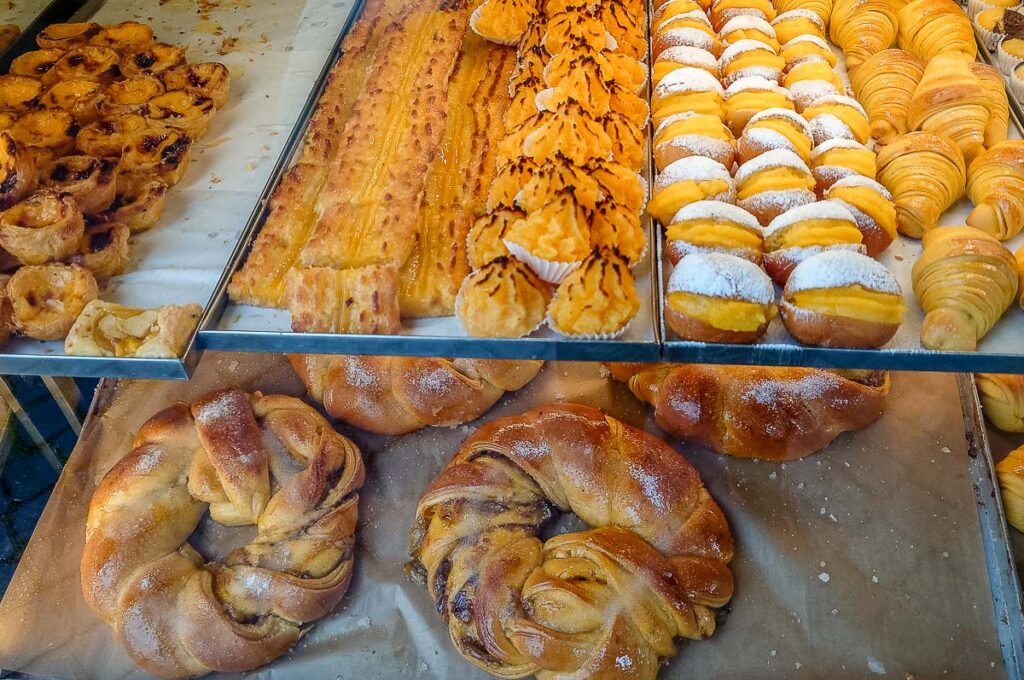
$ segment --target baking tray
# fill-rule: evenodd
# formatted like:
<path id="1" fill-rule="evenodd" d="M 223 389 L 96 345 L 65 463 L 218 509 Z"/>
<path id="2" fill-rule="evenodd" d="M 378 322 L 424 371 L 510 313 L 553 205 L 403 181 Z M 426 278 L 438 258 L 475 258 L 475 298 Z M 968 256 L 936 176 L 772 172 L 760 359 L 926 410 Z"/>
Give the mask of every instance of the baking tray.
<path id="1" fill-rule="evenodd" d="M 1019 665 L 999 647 L 1013 621 L 993 605 L 990 588 L 1013 577 L 1012 571 L 984 561 L 988 542 L 975 508 L 998 517 L 998 504 L 974 477 L 955 376 L 944 374 L 895 374 L 887 412 L 870 428 L 840 436 L 825 452 L 784 465 L 723 457 L 676 443 L 675 448 L 695 465 L 728 518 L 736 540 L 736 595 L 720 614 L 717 633 L 708 641 L 686 642 L 660 678 L 828 677 L 843 680 L 876 676 L 977 678 L 1020 677 Z M 298 394 L 302 388 L 280 357 L 207 352 L 191 382 L 104 381 L 78 446 L 67 464 L 0 607 L 0 666 L 29 674 L 57 678 L 140 678 L 140 674 L 86 607 L 80 593 L 78 564 L 84 539 L 84 512 L 97 480 L 127 450 L 135 429 L 150 415 L 173 400 L 193 399 L 211 388 L 228 384 Z M 246 678 L 303 679 L 314 677 L 445 679 L 486 678 L 455 653 L 427 593 L 404 577 L 408 535 L 419 496 L 461 443 L 482 421 L 462 426 L 427 429 L 398 438 L 348 432 L 363 449 L 368 478 L 361 492 L 355 573 L 350 591 L 334 613 L 319 622 L 290 653 Z M 648 410 L 596 364 L 550 363 L 530 386 L 507 396 L 483 420 L 514 414 L 555 399 L 590 404 L 661 436 Z M 218 551 L 207 533 L 200 549 Z"/>
<path id="2" fill-rule="evenodd" d="M 191 162 L 183 180 L 171 190 L 162 219 L 152 230 L 133 236 L 131 261 L 127 273 L 112 279 L 100 297 L 106 301 L 140 307 L 197 302 L 207 310 L 249 216 L 257 206 L 269 178 L 276 175 L 283 151 L 291 146 L 294 123 L 325 76 L 327 64 L 354 9 L 353 0 L 280 0 L 255 4 L 249 0 L 224 0 L 196 3 L 191 0 L 138 3 L 131 0 L 109 0 L 84 6 L 72 19 L 111 23 L 132 19 L 151 24 L 158 38 L 185 46 L 190 61 L 222 61 L 232 72 L 231 96 L 227 105 L 217 114 L 207 135 L 193 148 Z M 0 350 L 0 373 L 53 374 L 98 377 L 186 378 L 198 355 L 194 335 L 182 359 L 159 359 L 72 357 L 63 355 L 63 343 L 16 339 Z"/>
<path id="3" fill-rule="evenodd" d="M 780 318 L 773 320 L 764 338 L 756 344 L 746 345 L 715 344 L 681 340 L 664 322 L 663 305 L 658 305 L 661 330 L 665 341 L 663 355 L 666 360 L 684 362 L 860 368 L 924 371 L 1024 372 L 1024 310 L 1015 303 L 980 343 L 976 352 L 943 352 L 924 349 L 918 340 L 924 315 L 914 296 L 911 283 L 911 268 L 922 252 L 921 242 L 899 235 L 890 247 L 878 258 L 897 278 L 903 291 L 907 310 L 903 323 L 895 337 L 882 349 L 838 349 L 803 346 L 796 342 L 785 329 Z M 1024 130 L 1024 114 L 1018 101 L 1007 89 L 1010 105 L 1010 138 L 1020 139 Z M 963 225 L 972 205 L 963 197 L 940 219 L 940 225 Z M 1005 243 L 1014 252 L 1024 244 L 1024 232 Z M 667 291 L 667 281 L 672 265 L 666 260 L 663 266 L 663 289 Z M 833 46 L 838 58 L 843 79 L 848 83 L 842 53 Z M 994 61 L 978 40 L 982 60 L 994 65 Z"/>

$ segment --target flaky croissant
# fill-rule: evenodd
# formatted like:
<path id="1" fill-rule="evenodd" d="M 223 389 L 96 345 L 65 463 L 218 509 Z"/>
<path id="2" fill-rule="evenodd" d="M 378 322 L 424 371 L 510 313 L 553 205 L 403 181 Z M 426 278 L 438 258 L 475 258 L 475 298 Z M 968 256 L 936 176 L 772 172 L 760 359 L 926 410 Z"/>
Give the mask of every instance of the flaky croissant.
<path id="1" fill-rule="evenodd" d="M 984 415 L 991 424 L 1004 432 L 1024 432 L 1024 375 L 1010 374 L 996 374 L 982 373 L 975 376 L 978 391 Z"/>
<path id="2" fill-rule="evenodd" d="M 923 253 L 912 268 L 913 291 L 925 316 L 921 330 L 921 344 L 928 349 L 972 351 L 1014 301 L 1018 288 L 1018 270 L 1013 254 L 991 235 L 972 227 L 945 227 L 930 231 L 923 236 Z"/>
<path id="3" fill-rule="evenodd" d="M 942 213 L 961 197 L 964 191 L 966 171 L 963 155 L 958 147 L 946 138 L 926 132 L 915 132 L 903 136 L 881 149 L 877 157 L 877 178 L 892 194 L 897 207 L 898 227 L 899 232 L 913 238 L 921 238 L 924 233 L 936 226 Z"/>
<path id="4" fill-rule="evenodd" d="M 967 60 L 972 61 L 976 58 L 977 50 L 973 28 L 967 16 L 957 3 L 952 0 L 914 0 L 903 7 L 897 14 L 899 31 L 898 36 L 899 46 L 928 62 L 939 54 L 949 53 L 962 55 Z"/>
<path id="5" fill-rule="evenodd" d="M 1003 241 L 1010 239 L 1024 229 L 1024 140 L 1008 140 L 996 145 L 976 158 L 969 166 L 967 176 L 967 194 L 975 207 L 966 219 L 968 225 L 982 230 Z"/>
<path id="6" fill-rule="evenodd" d="M 995 467 L 999 483 L 1006 516 L 1009 524 L 1019 531 L 1024 531 L 1024 445 L 1012 452 Z"/>
<path id="7" fill-rule="evenodd" d="M 970 65 L 971 70 L 979 79 L 989 98 L 990 117 L 985 130 L 984 141 L 985 148 L 989 148 L 1007 139 L 1008 131 L 1009 107 L 1005 83 L 1003 76 L 996 67 L 973 61 Z"/>
<path id="8" fill-rule="evenodd" d="M 909 131 L 907 120 L 909 102 L 923 75 L 925 65 L 923 61 L 907 52 L 899 49 L 888 49 L 874 54 L 864 62 L 863 67 L 850 74 L 851 84 L 858 99 L 865 109 L 871 122 L 871 133 L 879 145 L 887 144 Z"/>
<path id="9" fill-rule="evenodd" d="M 821 450 L 841 433 L 866 427 L 881 415 L 890 386 L 888 373 L 876 371 L 846 374 L 807 368 L 683 364 L 677 365 L 651 364 L 611 367 L 614 377 L 628 381 L 629 388 L 638 399 L 654 406 L 656 422 L 667 432 L 678 438 L 730 456 L 781 461 L 796 459 Z"/>
<path id="10" fill-rule="evenodd" d="M 852 74 L 872 55 L 893 46 L 897 36 L 897 22 L 895 8 L 889 0 L 835 0 L 829 25 L 829 38 L 842 49 L 846 57 L 847 70 Z"/>
<path id="11" fill-rule="evenodd" d="M 910 129 L 927 131 L 947 137 L 958 145 L 968 163 L 983 150 L 986 131 L 991 114 L 990 93 L 960 53 L 942 53 L 929 62 L 908 106 L 908 125 Z"/>

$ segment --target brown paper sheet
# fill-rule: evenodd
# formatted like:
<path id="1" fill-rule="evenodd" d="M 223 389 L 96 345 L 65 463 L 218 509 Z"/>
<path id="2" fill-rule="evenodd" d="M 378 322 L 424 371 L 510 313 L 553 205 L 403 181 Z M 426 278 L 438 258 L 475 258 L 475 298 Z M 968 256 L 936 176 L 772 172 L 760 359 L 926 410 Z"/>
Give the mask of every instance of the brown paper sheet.
<path id="1" fill-rule="evenodd" d="M 661 673 L 661 678 L 870 678 L 1005 678 L 995 627 L 954 376 L 934 374 L 896 374 L 887 413 L 871 428 L 842 436 L 824 453 L 784 465 L 726 458 L 679 444 L 677 448 L 697 467 L 728 518 L 736 538 L 736 593 L 713 639 L 687 643 Z M 119 382 L 110 404 L 88 423 L 0 606 L 0 666 L 43 676 L 63 678 L 144 678 L 87 608 L 78 589 L 86 505 L 97 479 L 124 453 L 135 430 L 150 415 L 173 400 L 191 398 L 223 384 L 298 394 L 300 386 L 280 357 L 207 353 L 191 383 Z M 283 657 L 246 678 L 486 678 L 455 653 L 426 593 L 404 578 L 408 533 L 419 495 L 476 424 L 427 430 L 394 439 L 351 432 L 367 459 L 367 478 L 361 497 L 356 573 L 351 589 L 339 607 Z M 596 364 L 551 363 L 529 387 L 505 398 L 486 418 L 520 413 L 535 405 L 561 399 L 602 407 L 617 417 L 660 434 L 646 409 Z M 204 549 L 225 552 L 233 531 L 208 530 L 198 541 Z"/>

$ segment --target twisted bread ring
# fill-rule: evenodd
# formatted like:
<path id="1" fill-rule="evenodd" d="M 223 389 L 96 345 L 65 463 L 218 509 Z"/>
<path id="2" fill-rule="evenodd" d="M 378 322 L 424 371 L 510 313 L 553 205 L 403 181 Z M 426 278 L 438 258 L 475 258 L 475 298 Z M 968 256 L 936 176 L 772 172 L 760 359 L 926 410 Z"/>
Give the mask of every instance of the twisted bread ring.
<path id="1" fill-rule="evenodd" d="M 358 495 L 365 475 L 358 447 L 335 431 L 316 411 L 296 398 L 226 389 L 208 395 L 191 405 L 176 403 L 152 417 L 138 432 L 132 450 L 105 475 L 90 502 L 81 570 L 84 598 L 134 660 L 148 672 L 167 677 L 200 675 L 213 671 L 241 671 L 260 666 L 279 656 L 302 635 L 302 625 L 326 615 L 343 597 L 351 578 Z M 218 563 L 209 563 L 187 542 L 209 505 L 212 519 L 231 525 L 256 524 L 256 539 Z M 281 478 L 282 470 L 305 468 L 290 477 Z"/>
<path id="2" fill-rule="evenodd" d="M 663 441 L 585 406 L 553 403 L 514 417 L 492 420 L 467 440 L 420 500 L 411 539 L 410 575 L 428 588 L 461 656 L 498 677 L 511 678 L 536 674 L 540 679 L 614 677 L 654 678 L 662 661 L 675 653 L 674 637 L 702 639 L 714 633 L 714 608 L 724 605 L 732 596 L 733 580 L 727 565 L 733 554 L 732 537 L 723 514 L 703 486 L 696 470 Z M 554 511 L 573 512 L 595 529 L 542 540 L 537 536 Z"/>

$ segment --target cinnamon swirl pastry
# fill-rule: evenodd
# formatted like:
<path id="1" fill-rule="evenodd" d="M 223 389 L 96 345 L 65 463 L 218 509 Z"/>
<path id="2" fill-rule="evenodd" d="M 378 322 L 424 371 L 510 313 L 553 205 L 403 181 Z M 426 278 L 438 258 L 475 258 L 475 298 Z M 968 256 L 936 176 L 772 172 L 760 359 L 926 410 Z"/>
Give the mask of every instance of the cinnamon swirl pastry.
<path id="1" fill-rule="evenodd" d="M 41 175 L 42 184 L 61 193 L 70 195 L 77 203 L 83 213 L 89 215 L 101 212 L 109 208 L 115 197 L 115 172 L 118 162 L 109 158 L 81 155 L 64 157 L 50 163 L 42 168 Z"/>
<path id="2" fill-rule="evenodd" d="M 181 89 L 194 91 L 212 100 L 215 108 L 219 109 L 223 107 L 227 100 L 230 86 L 230 72 L 223 64 L 215 62 L 203 62 L 175 67 L 164 72 L 160 76 L 167 90 L 176 90 Z"/>
<path id="3" fill-rule="evenodd" d="M 160 180 L 169 186 L 176 184 L 184 174 L 190 158 L 191 138 L 183 132 L 169 129 L 153 129 L 137 133 L 126 142 L 122 150 L 120 169 L 130 172 L 140 172 Z"/>
<path id="4" fill-rule="evenodd" d="M 41 190 L 0 214 L 0 245 L 21 263 L 27 265 L 41 264 L 64 258 L 76 251 L 84 232 L 84 219 L 76 203 L 71 197 L 52 190 Z"/>
<path id="5" fill-rule="evenodd" d="M 123 223 L 134 233 L 145 231 L 154 225 L 161 216 L 168 187 L 162 180 L 153 179 L 145 173 L 122 172 L 117 174 L 115 196 L 105 216 L 107 220 Z"/>
<path id="6" fill-rule="evenodd" d="M 81 266 L 51 263 L 21 267 L 11 277 L 7 284 L 7 292 L 13 308 L 12 320 L 17 333 L 39 340 L 57 340 L 65 337 L 86 304 L 98 297 L 98 287 L 94 276 Z"/>

